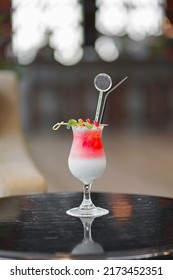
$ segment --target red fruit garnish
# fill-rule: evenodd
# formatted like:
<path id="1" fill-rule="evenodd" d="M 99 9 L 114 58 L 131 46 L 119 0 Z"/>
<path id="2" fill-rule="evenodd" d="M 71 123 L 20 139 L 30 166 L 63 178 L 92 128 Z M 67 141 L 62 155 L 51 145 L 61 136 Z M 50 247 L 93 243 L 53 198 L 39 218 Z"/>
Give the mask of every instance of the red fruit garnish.
<path id="1" fill-rule="evenodd" d="M 94 119 L 94 124 L 97 128 L 99 126 L 99 122 L 95 120 Z"/>
<path id="2" fill-rule="evenodd" d="M 89 118 L 85 120 L 87 121 L 85 122 L 89 122 L 87 123 L 92 124 L 91 120 Z"/>

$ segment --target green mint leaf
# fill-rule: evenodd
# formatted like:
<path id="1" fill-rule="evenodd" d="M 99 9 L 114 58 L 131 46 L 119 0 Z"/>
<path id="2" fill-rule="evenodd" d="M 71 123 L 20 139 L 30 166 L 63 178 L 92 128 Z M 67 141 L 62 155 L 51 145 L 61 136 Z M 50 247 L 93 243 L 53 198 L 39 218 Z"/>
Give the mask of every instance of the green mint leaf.
<path id="1" fill-rule="evenodd" d="M 72 125 L 77 124 L 77 121 L 75 119 L 71 119 L 68 121 L 67 128 L 68 129 L 70 129 Z"/>
<path id="2" fill-rule="evenodd" d="M 85 126 L 89 129 L 92 129 L 93 126 L 91 126 L 93 125 L 87 122 L 84 122 Z"/>

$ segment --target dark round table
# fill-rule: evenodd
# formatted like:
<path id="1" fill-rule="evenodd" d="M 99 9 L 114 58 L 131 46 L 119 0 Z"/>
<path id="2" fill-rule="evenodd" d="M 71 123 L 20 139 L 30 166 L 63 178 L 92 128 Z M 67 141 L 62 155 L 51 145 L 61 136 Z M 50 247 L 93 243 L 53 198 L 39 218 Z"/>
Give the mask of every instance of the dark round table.
<path id="1" fill-rule="evenodd" d="M 83 220 L 67 215 L 66 210 L 79 205 L 82 199 L 82 193 L 50 193 L 9 197 L 0 199 L 0 259 L 101 259 L 173 259 L 173 199 L 152 196 L 115 193 L 96 193 L 92 192 L 92 198 L 95 205 L 106 208 L 110 211 L 108 215 L 96 218 L 92 221 L 88 219 Z"/>

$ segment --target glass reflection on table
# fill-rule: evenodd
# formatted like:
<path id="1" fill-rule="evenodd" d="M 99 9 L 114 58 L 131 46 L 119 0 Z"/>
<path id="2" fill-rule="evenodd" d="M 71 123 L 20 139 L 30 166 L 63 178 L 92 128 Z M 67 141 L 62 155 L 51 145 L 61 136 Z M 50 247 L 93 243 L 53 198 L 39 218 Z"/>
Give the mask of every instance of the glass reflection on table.
<path id="1" fill-rule="evenodd" d="M 95 218 L 85 217 L 87 218 L 80 218 L 81 222 L 82 222 L 84 234 L 83 239 L 80 243 L 75 246 L 72 251 L 72 255 L 76 255 L 99 254 L 103 254 L 104 252 L 104 251 L 101 245 L 93 240 L 92 237 L 92 230 L 91 230 L 93 222 Z"/>

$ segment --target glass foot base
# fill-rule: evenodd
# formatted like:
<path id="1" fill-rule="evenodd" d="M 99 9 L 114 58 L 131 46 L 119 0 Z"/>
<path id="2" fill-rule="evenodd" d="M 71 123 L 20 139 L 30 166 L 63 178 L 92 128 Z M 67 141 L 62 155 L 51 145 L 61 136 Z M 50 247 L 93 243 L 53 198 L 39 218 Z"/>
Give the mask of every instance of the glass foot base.
<path id="1" fill-rule="evenodd" d="M 78 208 L 80 207 L 75 207 L 77 208 L 73 208 L 65 212 L 69 215 L 76 217 L 99 217 L 105 215 L 109 213 L 109 211 L 103 208 L 97 207 L 90 209 L 83 209 L 85 210 Z"/>

